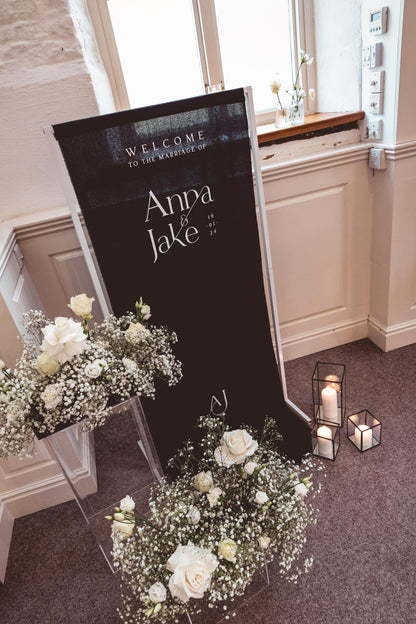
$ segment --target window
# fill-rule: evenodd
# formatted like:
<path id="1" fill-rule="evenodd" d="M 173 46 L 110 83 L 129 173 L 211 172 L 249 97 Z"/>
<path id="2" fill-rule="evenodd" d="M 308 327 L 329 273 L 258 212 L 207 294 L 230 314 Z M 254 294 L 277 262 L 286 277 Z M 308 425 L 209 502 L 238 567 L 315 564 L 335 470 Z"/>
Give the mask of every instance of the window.
<path id="1" fill-rule="evenodd" d="M 276 100 L 269 87 L 278 72 L 283 85 L 289 88 L 298 64 L 299 48 L 313 54 L 311 0 L 194 0 L 89 0 L 89 7 L 102 57 L 110 79 L 118 109 L 143 106 L 188 97 L 226 88 L 233 88 L 251 85 L 258 124 L 272 121 L 276 107 Z M 303 67 L 302 81 L 305 91 L 315 85 L 314 64 Z M 306 101 L 306 112 L 311 112 Z"/>

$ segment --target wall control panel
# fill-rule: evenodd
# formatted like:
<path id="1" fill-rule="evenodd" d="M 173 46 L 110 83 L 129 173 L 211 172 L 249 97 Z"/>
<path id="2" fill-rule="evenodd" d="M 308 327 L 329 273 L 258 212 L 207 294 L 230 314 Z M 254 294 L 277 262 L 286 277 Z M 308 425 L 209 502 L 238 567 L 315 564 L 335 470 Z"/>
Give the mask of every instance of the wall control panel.
<path id="1" fill-rule="evenodd" d="M 363 87 L 367 97 L 363 98 L 366 103 L 366 111 L 368 115 L 368 138 L 375 140 L 382 140 L 383 136 L 383 121 L 382 117 L 384 106 L 385 76 L 385 69 L 380 69 L 384 62 L 383 53 L 383 42 L 375 40 L 374 37 L 378 37 L 386 33 L 388 28 L 387 17 L 388 19 L 388 6 L 383 6 L 368 11 L 368 20 L 366 30 L 363 34 L 363 38 L 365 42 L 362 52 L 363 82 Z M 385 168 L 374 158 L 370 159 L 370 166 L 377 168 Z"/>
<path id="2" fill-rule="evenodd" d="M 384 34 L 387 30 L 387 19 L 388 7 L 385 6 L 375 10 L 369 12 L 369 31 L 370 35 L 377 35 Z"/>

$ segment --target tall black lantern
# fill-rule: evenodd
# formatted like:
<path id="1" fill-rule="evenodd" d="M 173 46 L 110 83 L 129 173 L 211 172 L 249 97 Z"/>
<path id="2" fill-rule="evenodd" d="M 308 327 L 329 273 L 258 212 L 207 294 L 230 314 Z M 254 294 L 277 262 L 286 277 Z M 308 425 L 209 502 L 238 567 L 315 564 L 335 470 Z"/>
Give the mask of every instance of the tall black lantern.
<path id="1" fill-rule="evenodd" d="M 313 407 L 314 419 L 317 424 L 328 424 L 342 427 L 344 422 L 346 408 L 345 403 L 345 365 L 325 362 L 317 362 L 313 374 L 312 381 Z"/>

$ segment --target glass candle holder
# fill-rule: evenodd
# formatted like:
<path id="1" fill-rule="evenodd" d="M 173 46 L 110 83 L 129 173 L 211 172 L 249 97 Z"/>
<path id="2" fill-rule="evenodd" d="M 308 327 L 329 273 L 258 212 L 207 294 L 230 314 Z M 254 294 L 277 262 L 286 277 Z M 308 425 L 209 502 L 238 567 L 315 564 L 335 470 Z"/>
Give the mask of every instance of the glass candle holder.
<path id="1" fill-rule="evenodd" d="M 317 456 L 333 460 L 335 460 L 340 444 L 340 427 L 336 425 L 326 424 L 315 424 L 311 432 L 312 442 L 312 453 Z"/>
<path id="2" fill-rule="evenodd" d="M 367 410 L 363 410 L 353 415 L 347 417 L 347 437 L 361 453 L 365 451 L 380 445 L 381 441 L 381 430 L 382 426 L 380 421 L 376 418 Z"/>
<path id="3" fill-rule="evenodd" d="M 342 428 L 344 421 L 346 408 L 345 405 L 345 375 L 346 369 L 345 365 L 325 362 L 317 362 L 313 373 L 312 380 L 313 408 L 314 419 L 317 424 L 327 424 L 336 425 Z"/>

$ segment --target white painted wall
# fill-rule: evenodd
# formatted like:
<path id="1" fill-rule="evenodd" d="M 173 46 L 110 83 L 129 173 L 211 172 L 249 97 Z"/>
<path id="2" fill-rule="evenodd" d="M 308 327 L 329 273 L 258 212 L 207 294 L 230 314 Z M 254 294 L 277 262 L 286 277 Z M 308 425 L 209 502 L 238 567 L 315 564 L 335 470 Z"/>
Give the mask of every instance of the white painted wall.
<path id="1" fill-rule="evenodd" d="M 416 116 L 415 112 L 416 96 L 415 62 L 416 56 L 416 2 L 413 0 L 406 0 L 404 4 L 402 26 L 402 35 L 401 39 L 402 45 L 400 53 L 400 81 L 398 85 L 398 89 L 397 108 L 398 112 L 396 138 L 396 143 L 402 143 L 416 138 Z"/>
<path id="2" fill-rule="evenodd" d="M 0 182 L 1 186 L 0 207 L 0 220 L 41 210 L 54 208 L 65 204 L 63 193 L 54 173 L 48 148 L 42 130 L 47 125 L 93 115 L 104 111 L 98 106 L 91 77 L 82 53 L 81 46 L 76 36 L 66 0 L 18 0 L 2 0 L 0 15 L 0 102 Z M 83 47 L 88 50 L 88 68 L 94 67 L 94 84 L 100 71 L 99 60 L 93 61 L 91 52 L 92 42 L 86 35 Z M 111 108 L 111 98 L 105 84 L 100 89 L 100 99 L 105 101 L 104 107 Z M 81 22 L 84 2 L 71 1 L 71 13 L 78 12 Z"/>

